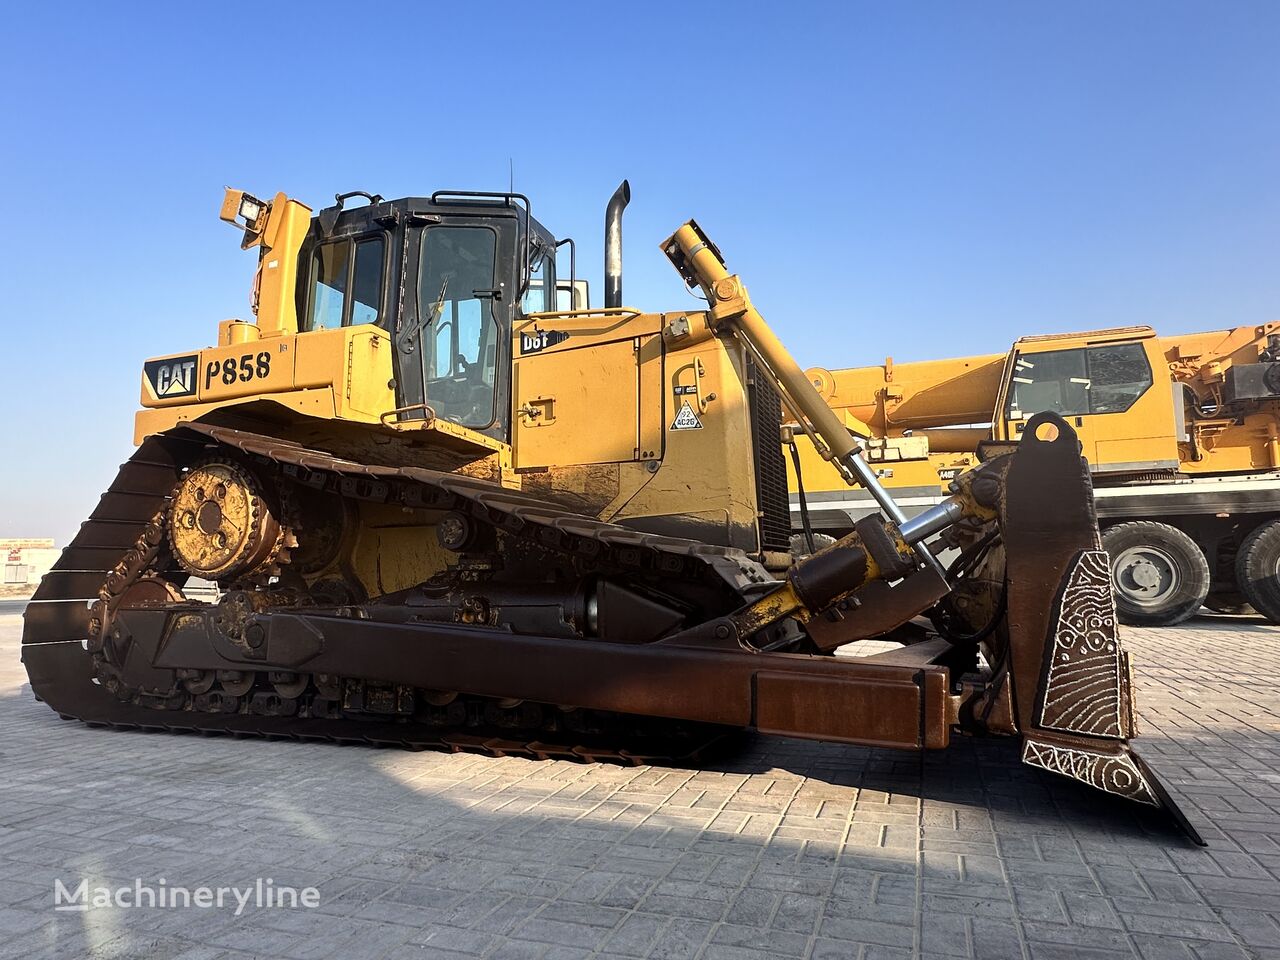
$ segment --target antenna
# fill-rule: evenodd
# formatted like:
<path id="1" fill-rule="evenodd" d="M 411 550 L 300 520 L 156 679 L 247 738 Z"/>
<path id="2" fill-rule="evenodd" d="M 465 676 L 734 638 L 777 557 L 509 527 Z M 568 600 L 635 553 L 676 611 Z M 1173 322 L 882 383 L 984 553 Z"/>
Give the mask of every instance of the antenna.
<path id="1" fill-rule="evenodd" d="M 514 193 L 514 167 L 513 158 L 509 157 L 509 193 Z"/>

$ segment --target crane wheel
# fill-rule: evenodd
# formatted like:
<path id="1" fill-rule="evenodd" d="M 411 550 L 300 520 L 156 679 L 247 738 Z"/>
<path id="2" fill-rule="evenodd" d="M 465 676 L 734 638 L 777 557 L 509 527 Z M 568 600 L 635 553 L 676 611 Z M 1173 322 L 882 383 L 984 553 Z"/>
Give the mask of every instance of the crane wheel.
<path id="1" fill-rule="evenodd" d="M 803 559 L 811 555 L 802 533 L 791 534 L 789 542 L 789 550 L 794 560 Z M 813 533 L 815 552 L 822 550 L 836 542 L 836 538 L 827 534 Z"/>
<path id="2" fill-rule="evenodd" d="M 1236 577 L 1241 592 L 1256 611 L 1272 623 L 1280 623 L 1280 520 L 1271 520 L 1255 528 L 1244 540 L 1236 555 Z"/>
<path id="3" fill-rule="evenodd" d="M 1212 592 L 1206 598 L 1204 606 L 1217 613 L 1228 615 L 1247 615 L 1255 612 L 1245 596 L 1241 593 L 1234 591 L 1226 591 L 1224 592 Z"/>
<path id="4" fill-rule="evenodd" d="M 1170 525 L 1149 521 L 1133 521 L 1110 527 L 1102 535 L 1102 544 L 1111 557 L 1112 575 L 1118 616 L 1122 623 L 1140 626 L 1167 626 L 1182 622 L 1197 612 L 1208 596 L 1210 584 L 1210 570 L 1203 551 L 1187 534 Z M 1276 597 L 1280 608 L 1280 589 Z"/>

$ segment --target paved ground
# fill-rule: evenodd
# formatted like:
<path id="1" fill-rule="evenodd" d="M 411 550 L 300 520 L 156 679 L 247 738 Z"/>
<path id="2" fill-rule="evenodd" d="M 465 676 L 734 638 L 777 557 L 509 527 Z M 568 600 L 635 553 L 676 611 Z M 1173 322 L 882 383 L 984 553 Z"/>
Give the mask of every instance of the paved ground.
<path id="1" fill-rule="evenodd" d="M 0 957 L 284 957 L 689 958 L 750 960 L 779 957 L 884 959 L 916 956 L 1016 958 L 1280 958 L 1280 630 L 1246 619 L 1204 618 L 1178 629 L 1128 632 L 1140 684 L 1144 754 L 1167 780 L 1211 846 L 1200 850 L 1124 804 L 1020 766 L 1008 743 L 971 740 L 923 760 L 895 752 L 759 739 L 713 770 L 635 768 L 101 731 L 59 720 L 29 696 L 17 658 L 18 617 L 0 617 Z M 243 887 L 268 876 L 277 885 L 319 888 L 320 907 L 301 909 L 152 909 L 53 913 L 54 882 L 112 887 L 128 884 Z"/>

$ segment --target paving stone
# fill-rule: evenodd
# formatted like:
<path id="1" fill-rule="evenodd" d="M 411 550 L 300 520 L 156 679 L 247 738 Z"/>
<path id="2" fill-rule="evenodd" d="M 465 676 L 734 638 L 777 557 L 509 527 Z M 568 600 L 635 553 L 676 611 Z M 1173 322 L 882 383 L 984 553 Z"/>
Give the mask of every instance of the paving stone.
<path id="1" fill-rule="evenodd" d="M 491 952 L 487 956 L 487 960 L 539 960 L 545 955 L 547 948 L 545 944 L 521 941 L 513 941 L 509 940 L 501 943 Z"/>
<path id="2" fill-rule="evenodd" d="M 719 924 L 712 932 L 710 943 L 719 947 L 734 947 L 774 954 L 778 956 L 795 957 L 803 956 L 808 946 L 808 936 L 773 930 L 763 930 L 753 927 L 730 924 Z"/>
<path id="3" fill-rule="evenodd" d="M 691 960 L 698 955 L 711 932 L 713 928 L 712 924 L 700 921 L 678 918 L 669 922 L 653 945 L 648 956 L 660 960 Z"/>
<path id="4" fill-rule="evenodd" d="M 823 900 L 817 897 L 793 893 L 786 893 L 781 896 L 771 922 L 774 929 L 810 935 L 823 911 Z"/>
<path id="5" fill-rule="evenodd" d="M 644 914 L 629 914 L 618 926 L 603 943 L 603 951 L 629 956 L 640 957 L 648 956 L 652 946 L 664 930 L 668 922 L 666 917 Z"/>
<path id="6" fill-rule="evenodd" d="M 939 956 L 956 957 L 969 957 L 973 955 L 970 946 L 968 929 L 969 925 L 968 919 L 962 916 L 946 914 L 927 914 L 921 918 L 920 943 L 922 952 Z"/>
<path id="7" fill-rule="evenodd" d="M 910 947 L 914 941 L 915 935 L 914 924 L 905 924 L 858 918 L 837 918 L 827 917 L 821 923 L 819 933 L 823 938 L 844 940 L 848 942 Z"/>
<path id="8" fill-rule="evenodd" d="M 1028 949 L 1032 960 L 1132 960 L 1134 953 L 1128 948 L 1115 950 L 1061 943 L 1030 943 Z"/>
<path id="9" fill-rule="evenodd" d="M 972 956 L 981 960 L 1005 960 L 1021 955 L 1021 936 L 1019 926 L 1011 920 L 998 920 L 980 917 L 976 917 L 971 920 L 971 936 Z"/>
<path id="10" fill-rule="evenodd" d="M 738 892 L 730 904 L 724 918 L 726 922 L 735 924 L 762 927 L 769 925 L 781 895 L 771 891 L 745 889 Z"/>

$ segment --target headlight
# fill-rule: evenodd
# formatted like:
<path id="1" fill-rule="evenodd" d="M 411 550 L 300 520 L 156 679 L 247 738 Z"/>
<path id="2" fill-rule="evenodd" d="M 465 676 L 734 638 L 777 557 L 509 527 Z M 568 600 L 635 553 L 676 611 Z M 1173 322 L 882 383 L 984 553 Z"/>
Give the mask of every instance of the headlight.
<path id="1" fill-rule="evenodd" d="M 238 212 L 240 217 L 244 220 L 247 227 L 251 227 L 255 225 L 262 212 L 263 207 L 260 201 L 245 194 L 241 201 Z"/>

